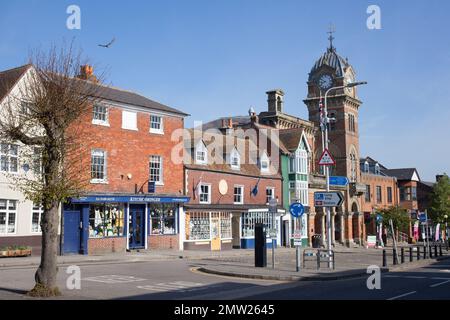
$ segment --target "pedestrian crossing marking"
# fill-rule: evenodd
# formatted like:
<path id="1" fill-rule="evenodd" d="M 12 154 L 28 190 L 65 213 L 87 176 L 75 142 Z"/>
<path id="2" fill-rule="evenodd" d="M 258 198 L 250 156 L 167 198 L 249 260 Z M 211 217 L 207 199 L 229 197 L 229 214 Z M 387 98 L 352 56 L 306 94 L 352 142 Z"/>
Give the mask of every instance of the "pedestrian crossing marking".
<path id="1" fill-rule="evenodd" d="M 202 287 L 206 284 L 200 283 L 181 281 L 174 281 L 176 282 L 162 283 L 155 284 L 153 285 L 137 286 L 137 288 L 149 291 L 160 292 L 174 291 L 181 292 L 187 292 L 197 290 L 201 287 Z"/>
<path id="2" fill-rule="evenodd" d="M 110 284 L 127 283 L 143 281 L 146 281 L 146 279 L 133 277 L 134 276 L 130 276 L 110 275 L 105 275 L 101 276 L 91 277 L 83 279 L 84 281 L 88 281 L 106 283 Z"/>

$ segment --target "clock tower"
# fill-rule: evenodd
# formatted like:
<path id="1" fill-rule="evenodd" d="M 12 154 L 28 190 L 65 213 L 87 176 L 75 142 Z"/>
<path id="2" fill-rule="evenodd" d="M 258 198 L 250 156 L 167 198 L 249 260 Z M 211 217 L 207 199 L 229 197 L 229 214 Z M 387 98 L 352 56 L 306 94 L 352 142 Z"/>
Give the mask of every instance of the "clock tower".
<path id="1" fill-rule="evenodd" d="M 358 98 L 357 87 L 329 91 L 327 101 L 328 117 L 336 119 L 328 126 L 329 150 L 336 161 L 336 166 L 330 168 L 330 175 L 347 176 L 351 184 L 349 190 L 347 206 L 347 210 L 358 211 L 360 207 L 360 201 L 356 197 L 361 195 L 361 186 L 357 184 L 360 180 L 358 116 L 359 108 L 362 103 Z M 327 90 L 334 87 L 338 87 L 355 81 L 356 77 L 354 70 L 347 60 L 340 56 L 333 45 L 333 37 L 330 33 L 330 44 L 326 51 L 315 63 L 311 70 L 308 80 L 308 95 L 304 102 L 308 108 L 310 121 L 320 128 L 320 99 L 325 106 L 324 96 Z M 314 159 L 318 159 L 323 151 L 321 130 L 318 130 L 315 147 L 316 153 Z M 355 201 L 358 208 L 352 206 Z"/>

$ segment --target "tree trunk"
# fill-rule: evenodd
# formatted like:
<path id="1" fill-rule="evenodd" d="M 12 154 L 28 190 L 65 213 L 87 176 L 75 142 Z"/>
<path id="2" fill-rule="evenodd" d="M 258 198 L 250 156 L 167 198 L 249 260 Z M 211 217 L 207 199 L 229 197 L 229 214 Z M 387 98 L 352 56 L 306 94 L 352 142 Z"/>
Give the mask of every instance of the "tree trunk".
<path id="1" fill-rule="evenodd" d="M 36 285 L 30 293 L 33 296 L 46 297 L 58 295 L 60 294 L 56 284 L 56 279 L 58 270 L 57 263 L 58 237 L 59 217 L 58 202 L 53 202 L 48 210 L 44 209 L 41 225 L 42 231 L 42 248 L 40 265 L 35 274 Z"/>

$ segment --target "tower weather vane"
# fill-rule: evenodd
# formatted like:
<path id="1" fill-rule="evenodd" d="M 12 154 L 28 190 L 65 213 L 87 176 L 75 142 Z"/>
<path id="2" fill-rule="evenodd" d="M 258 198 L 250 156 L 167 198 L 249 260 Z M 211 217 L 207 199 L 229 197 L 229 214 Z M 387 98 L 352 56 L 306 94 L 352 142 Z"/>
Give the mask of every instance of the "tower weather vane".
<path id="1" fill-rule="evenodd" d="M 328 39 L 330 42 L 330 48 L 328 49 L 332 50 L 334 49 L 333 45 L 333 41 L 335 38 L 334 39 L 333 35 L 336 31 L 335 26 L 332 24 L 330 24 L 329 27 L 329 31 L 327 32 L 329 35 Z"/>

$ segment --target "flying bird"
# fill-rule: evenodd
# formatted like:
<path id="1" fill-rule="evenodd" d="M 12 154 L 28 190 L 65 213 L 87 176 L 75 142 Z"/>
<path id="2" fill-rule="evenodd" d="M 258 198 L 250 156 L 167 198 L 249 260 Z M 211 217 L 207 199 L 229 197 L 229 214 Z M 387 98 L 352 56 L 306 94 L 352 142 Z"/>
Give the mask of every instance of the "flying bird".
<path id="1" fill-rule="evenodd" d="M 110 46 L 114 43 L 116 39 L 114 37 L 109 43 L 105 45 L 99 44 L 98 46 L 105 48 L 110 48 Z"/>

